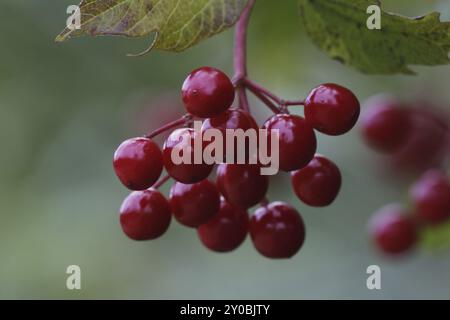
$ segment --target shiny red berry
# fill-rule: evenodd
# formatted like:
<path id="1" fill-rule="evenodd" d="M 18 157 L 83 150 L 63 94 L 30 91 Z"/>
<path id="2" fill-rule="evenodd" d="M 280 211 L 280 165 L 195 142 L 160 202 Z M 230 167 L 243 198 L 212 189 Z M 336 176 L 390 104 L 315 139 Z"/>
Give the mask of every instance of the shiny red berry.
<path id="1" fill-rule="evenodd" d="M 203 155 L 203 151 L 207 144 L 208 143 L 202 141 L 201 137 L 192 129 L 188 128 L 177 129 L 169 136 L 164 145 L 163 152 L 163 158 L 164 166 L 170 176 L 177 181 L 182 183 L 189 184 L 199 182 L 207 178 L 213 169 L 213 165 L 209 165 L 204 162 Z M 197 151 L 196 146 L 196 138 L 200 146 Z M 193 153 L 197 152 L 197 160 Z"/>
<path id="2" fill-rule="evenodd" d="M 206 119 L 203 123 L 202 131 L 212 128 L 220 130 L 225 137 L 226 129 L 234 129 L 232 130 L 241 129 L 245 130 L 252 129 L 257 130 L 259 129 L 258 125 L 254 119 L 250 114 L 246 112 L 241 109 L 231 109 L 226 111 L 215 117 Z"/>
<path id="3" fill-rule="evenodd" d="M 189 184 L 175 183 L 170 190 L 170 205 L 173 213 L 178 222 L 189 227 L 197 227 L 205 223 L 218 213 L 220 206 L 220 194 L 215 185 L 208 180 L 204 180 L 194 184 Z"/>
<path id="4" fill-rule="evenodd" d="M 248 130 L 254 130 L 256 138 L 258 137 L 259 126 L 251 115 L 241 109 L 231 109 L 222 113 L 218 116 L 213 118 L 206 119 L 203 123 L 202 128 L 202 132 L 205 134 L 208 130 L 212 129 L 216 129 L 221 132 L 223 137 L 226 138 L 226 129 L 235 130 L 242 129 L 245 133 Z M 223 157 L 224 162 L 233 163 L 237 163 L 237 156 L 238 146 L 235 139 L 234 157 L 229 156 L 227 160 L 227 154 L 226 143 L 223 144 Z M 245 149 L 246 155 L 245 160 L 249 159 L 250 153 L 249 155 L 250 146 L 247 138 L 245 141 Z M 255 139 L 257 144 L 257 139 Z"/>
<path id="5" fill-rule="evenodd" d="M 369 228 L 370 234 L 375 244 L 383 253 L 392 255 L 404 253 L 410 250 L 416 245 L 418 238 L 418 231 L 415 223 L 409 214 L 400 205 L 388 205 L 378 210 L 369 222 Z"/>
<path id="6" fill-rule="evenodd" d="M 357 122 L 360 112 L 360 104 L 356 96 L 349 90 L 336 84 L 327 83 L 319 86 L 312 91 L 305 101 L 305 118 L 314 128 L 323 133 L 330 135 L 340 135 L 345 133 L 352 129 Z"/>
<path id="7" fill-rule="evenodd" d="M 217 69 L 209 67 L 202 67 L 189 74 L 182 87 L 182 98 L 187 111 L 193 115 L 202 118 L 207 118 L 216 116 L 228 109 L 234 101 L 235 93 L 234 87 L 228 76 L 221 71 Z"/>
<path id="8" fill-rule="evenodd" d="M 321 207 L 329 205 L 336 199 L 341 187 L 341 174 L 339 168 L 331 161 L 322 155 L 316 154 L 315 156 L 307 166 L 301 169 L 291 173 L 291 180 L 294 191 L 298 198 L 310 206 Z"/>
<path id="9" fill-rule="evenodd" d="M 388 153 L 395 152 L 403 146 L 407 140 L 409 135 L 410 122 L 409 111 L 401 106 L 400 106 L 398 102 L 392 99 L 382 98 L 378 98 L 367 103 L 365 112 L 361 120 L 362 135 L 369 146 L 378 151 Z"/>
<path id="10" fill-rule="evenodd" d="M 254 245 L 258 252 L 269 258 L 290 258 L 298 252 L 304 243 L 305 235 L 305 229 L 303 221 L 297 210 L 285 203 L 281 202 L 274 202 L 266 206 L 258 208 L 250 220 L 250 234 Z"/>
<path id="11" fill-rule="evenodd" d="M 162 194 L 156 190 L 152 189 L 149 190 L 132 192 L 124 201 L 120 209 L 120 220 L 121 226 L 125 234 L 130 238 L 134 240 L 149 240 L 157 238 L 166 232 L 171 222 L 171 214 L 169 204 L 168 202 Z"/>
<path id="12" fill-rule="evenodd" d="M 411 198 L 414 204 L 416 213 L 420 221 L 432 224 L 442 223 L 450 218 L 450 183 L 448 178 L 445 173 L 434 170 L 426 173 L 421 177 L 417 183 L 413 185 L 410 192 Z"/>
<path id="13" fill-rule="evenodd" d="M 198 235 L 203 244 L 212 251 L 221 252 L 228 252 L 233 250 L 240 246 L 247 236 L 249 221 L 249 216 L 247 211 L 231 205 L 226 200 L 222 199 L 219 212 L 210 220 L 205 224 L 201 225 L 198 229 Z"/>
<path id="14" fill-rule="evenodd" d="M 299 169 L 307 165 L 311 160 L 316 152 L 317 142 L 314 131 L 310 124 L 303 118 L 297 115 L 277 114 L 267 120 L 263 127 L 268 130 L 268 135 L 267 144 L 270 151 L 272 149 L 270 137 L 275 133 L 271 130 L 278 130 L 279 144 L 279 166 L 282 171 L 291 171 Z"/>
<path id="15" fill-rule="evenodd" d="M 222 194 L 229 203 L 240 208 L 247 209 L 259 203 L 265 196 L 268 190 L 269 184 L 269 177 L 261 174 L 261 169 L 259 165 L 237 164 L 222 164 L 218 166 L 217 173 L 217 186 Z"/>
<path id="16" fill-rule="evenodd" d="M 152 140 L 145 138 L 134 138 L 126 141 L 121 144 L 114 154 L 113 165 L 116 173 L 122 183 L 131 190 L 143 190 L 152 186 L 158 179 L 162 173 L 163 165 L 162 154 L 160 148 Z"/>

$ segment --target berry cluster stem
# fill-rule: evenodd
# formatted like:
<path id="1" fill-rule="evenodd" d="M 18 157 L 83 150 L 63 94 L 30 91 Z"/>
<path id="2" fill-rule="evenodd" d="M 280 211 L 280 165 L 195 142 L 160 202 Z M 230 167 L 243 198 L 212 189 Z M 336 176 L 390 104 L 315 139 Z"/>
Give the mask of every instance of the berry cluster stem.
<path id="1" fill-rule="evenodd" d="M 305 104 L 305 100 L 286 100 L 285 102 L 284 100 L 284 105 L 287 106 L 304 106 Z"/>
<path id="2" fill-rule="evenodd" d="M 235 74 L 233 80 L 239 100 L 239 104 L 242 109 L 250 113 L 250 109 L 246 90 L 248 90 L 252 93 L 273 112 L 277 114 L 279 113 L 288 112 L 286 108 L 288 106 L 305 105 L 303 100 L 296 101 L 294 100 L 284 100 L 269 90 L 248 78 L 247 59 L 247 32 L 252 10 L 255 4 L 255 0 L 249 0 L 248 3 L 236 25 L 234 53 L 234 70 Z"/>
<path id="3" fill-rule="evenodd" d="M 169 181 L 171 177 L 168 175 L 165 176 L 155 183 L 152 187 L 152 189 L 158 189 L 162 186 L 167 182 Z"/>
<path id="4" fill-rule="evenodd" d="M 175 128 L 179 126 L 187 125 L 191 122 L 193 118 L 190 114 L 187 114 L 177 120 L 170 122 L 147 135 L 145 135 L 145 138 L 149 138 L 150 139 L 155 137 L 162 133 Z"/>
<path id="5" fill-rule="evenodd" d="M 276 114 L 281 113 L 280 109 L 265 95 L 261 92 L 251 87 L 247 87 L 255 96 L 271 110 Z"/>
<path id="6" fill-rule="evenodd" d="M 263 207 L 267 207 L 268 206 L 270 202 L 268 198 L 266 197 L 264 197 L 262 201 L 261 199 L 260 205 Z"/>
<path id="7" fill-rule="evenodd" d="M 271 99 L 279 105 L 285 105 L 285 101 L 277 96 L 277 95 L 273 93 L 264 87 L 255 82 L 248 78 L 244 78 L 244 83 L 247 88 L 253 92 L 258 92 L 262 94 Z"/>
<path id="8" fill-rule="evenodd" d="M 250 18 L 253 7 L 255 3 L 255 0 L 249 0 L 249 1 L 240 18 L 236 25 L 235 38 L 234 59 L 235 69 L 235 73 L 234 80 L 239 99 L 240 107 L 249 113 L 249 104 L 247 95 L 243 81 L 247 76 L 247 31 Z"/>

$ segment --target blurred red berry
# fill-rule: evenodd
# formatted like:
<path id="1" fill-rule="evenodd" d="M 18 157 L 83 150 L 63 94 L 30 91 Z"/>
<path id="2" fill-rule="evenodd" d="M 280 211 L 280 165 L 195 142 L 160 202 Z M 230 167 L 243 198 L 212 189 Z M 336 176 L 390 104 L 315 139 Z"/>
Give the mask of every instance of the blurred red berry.
<path id="1" fill-rule="evenodd" d="M 445 173 L 435 170 L 426 173 L 412 186 L 410 194 L 414 204 L 416 213 L 421 221 L 432 224 L 442 223 L 450 218 L 450 184 L 449 179 Z"/>
<path id="2" fill-rule="evenodd" d="M 405 144 L 410 134 L 409 130 L 410 126 L 409 110 L 400 105 L 400 103 L 392 99 L 385 99 L 377 98 L 376 100 L 372 100 L 365 105 L 365 110 L 361 120 L 362 133 L 364 138 L 368 145 L 379 152 L 392 153 L 398 150 Z"/>
<path id="3" fill-rule="evenodd" d="M 407 252 L 415 246 L 418 240 L 418 233 L 416 225 L 410 214 L 403 208 L 399 205 L 394 204 L 383 207 L 376 212 L 370 221 L 369 226 L 371 235 L 375 244 L 379 250 L 386 254 L 391 255 L 401 254 Z"/>

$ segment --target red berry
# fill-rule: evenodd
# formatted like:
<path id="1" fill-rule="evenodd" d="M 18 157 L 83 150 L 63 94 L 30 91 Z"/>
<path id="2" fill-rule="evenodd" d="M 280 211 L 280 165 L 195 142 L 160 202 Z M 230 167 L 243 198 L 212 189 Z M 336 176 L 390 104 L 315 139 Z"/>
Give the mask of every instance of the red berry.
<path id="1" fill-rule="evenodd" d="M 199 151 L 200 162 L 196 165 L 194 156 L 195 148 L 195 139 L 201 139 L 193 129 L 187 128 L 182 129 L 177 129 L 169 136 L 164 145 L 163 152 L 163 156 L 164 166 L 170 176 L 180 183 L 190 184 L 199 182 L 207 178 L 213 169 L 213 165 L 206 164 L 203 159 L 203 150 L 207 144 L 202 141 L 201 144 L 202 150 Z M 190 162 L 188 164 L 183 160 L 182 163 L 178 164 L 173 160 L 172 153 L 173 149 L 175 154 L 179 156 L 181 159 L 186 159 Z"/>
<path id="2" fill-rule="evenodd" d="M 242 129 L 245 131 L 251 129 L 258 130 L 259 126 L 251 115 L 241 109 L 231 109 L 226 111 L 215 117 L 207 119 L 203 122 L 202 131 L 212 128 L 220 130 L 225 137 L 226 129 Z"/>
<path id="3" fill-rule="evenodd" d="M 278 130 L 279 142 L 279 166 L 282 171 L 291 171 L 299 169 L 307 165 L 311 160 L 316 152 L 317 144 L 316 137 L 313 129 L 305 119 L 297 115 L 277 114 L 267 120 L 263 127 L 268 130 L 268 139 L 267 144 L 270 151 L 271 149 L 270 138 L 272 134 L 271 130 Z"/>
<path id="4" fill-rule="evenodd" d="M 217 69 L 209 67 L 202 67 L 192 72 L 187 78 L 182 87 L 182 98 L 187 111 L 193 115 L 202 118 L 207 118 L 216 116 L 223 112 L 231 106 L 234 100 L 235 94 L 233 85 L 228 76 L 221 71 Z"/>
<path id="5" fill-rule="evenodd" d="M 131 190 L 143 190 L 149 188 L 157 181 L 161 174 L 163 167 L 162 154 L 160 149 L 152 140 L 145 138 L 134 138 L 126 141 L 121 144 L 114 154 L 113 165 L 116 173 L 122 183 Z"/>
<path id="6" fill-rule="evenodd" d="M 305 116 L 307 120 L 314 128 L 323 133 L 330 135 L 340 135 L 347 132 L 353 128 L 357 121 L 360 113 L 360 105 L 358 100 L 354 94 L 349 90 L 336 84 L 327 83 L 319 86 L 312 91 L 305 101 Z"/>
<path id="7" fill-rule="evenodd" d="M 416 213 L 421 221 L 432 224 L 442 223 L 450 218 L 450 183 L 447 176 L 443 172 L 437 171 L 429 171 L 423 175 L 415 185 L 411 189 L 411 197 L 415 206 Z"/>
<path id="8" fill-rule="evenodd" d="M 415 223 L 409 214 L 399 205 L 389 205 L 382 208 L 375 213 L 369 224 L 370 232 L 374 242 L 381 251 L 391 255 L 403 253 L 411 249 L 416 245 L 418 238 L 418 233 Z"/>
<path id="9" fill-rule="evenodd" d="M 281 202 L 274 202 L 265 207 L 258 208 L 250 220 L 250 234 L 254 245 L 258 252 L 269 258 L 289 258 L 296 254 L 303 245 L 305 237 L 305 230 L 303 221 L 297 210 L 285 203 Z"/>
<path id="10" fill-rule="evenodd" d="M 409 113 L 407 109 L 403 108 L 394 100 L 382 99 L 378 98 L 370 102 L 366 107 L 366 111 L 362 118 L 362 130 L 363 136 L 370 147 L 381 152 L 391 153 L 396 151 L 402 147 L 408 139 L 409 133 Z"/>
<path id="11" fill-rule="evenodd" d="M 256 138 L 258 134 L 259 126 L 250 114 L 240 109 L 231 109 L 224 112 L 218 116 L 213 118 L 206 119 L 203 123 L 202 130 L 203 133 L 210 129 L 216 129 L 220 131 L 225 138 L 226 136 L 226 130 L 230 129 L 234 130 L 241 129 L 244 131 L 251 130 L 249 129 L 255 130 Z M 237 153 L 238 147 L 235 142 L 234 158 L 228 159 L 228 163 L 236 163 L 238 158 L 237 157 Z M 248 159 L 250 155 L 249 154 L 250 146 L 247 139 L 246 140 L 245 150 L 247 155 L 246 159 Z M 224 143 L 223 148 L 224 162 L 227 162 L 227 156 L 226 143 Z"/>
<path id="12" fill-rule="evenodd" d="M 433 113 L 425 111 L 411 110 L 409 114 L 410 128 L 408 138 L 403 146 L 395 152 L 390 160 L 396 172 L 402 171 L 415 172 L 419 173 L 431 168 L 438 167 L 448 153 L 447 136 L 448 129 L 443 126 Z"/>
<path id="13" fill-rule="evenodd" d="M 217 173 L 217 185 L 220 191 L 227 201 L 231 204 L 244 209 L 247 209 L 257 204 L 262 201 L 266 194 L 269 186 L 269 180 L 268 176 L 261 175 L 260 170 L 260 166 L 256 165 L 238 164 L 222 164 L 218 166 Z"/>
<path id="14" fill-rule="evenodd" d="M 248 212 L 246 210 L 235 207 L 230 204 L 223 199 L 221 201 L 219 213 L 205 224 L 201 225 L 198 229 L 198 235 L 203 244 L 212 251 L 221 252 L 228 252 L 233 250 L 240 246 L 247 236 L 249 220 Z"/>
<path id="15" fill-rule="evenodd" d="M 294 191 L 299 199 L 311 206 L 320 207 L 329 205 L 334 201 L 340 191 L 341 183 L 341 174 L 339 168 L 331 161 L 322 155 L 316 154 L 312 161 L 305 167 L 297 171 L 291 173 L 291 180 Z"/>
<path id="16" fill-rule="evenodd" d="M 149 190 L 132 192 L 124 201 L 120 209 L 120 223 L 125 234 L 130 238 L 134 240 L 149 240 L 157 238 L 164 234 L 170 225 L 171 219 L 170 207 L 168 202 L 162 194 L 156 190 L 151 189 Z"/>
<path id="17" fill-rule="evenodd" d="M 213 217 L 219 211 L 220 205 L 220 194 L 215 185 L 208 180 L 204 180 L 194 184 L 189 184 L 175 183 L 170 190 L 170 205 L 176 219 L 182 224 L 189 227 L 197 227 L 205 223 Z"/>

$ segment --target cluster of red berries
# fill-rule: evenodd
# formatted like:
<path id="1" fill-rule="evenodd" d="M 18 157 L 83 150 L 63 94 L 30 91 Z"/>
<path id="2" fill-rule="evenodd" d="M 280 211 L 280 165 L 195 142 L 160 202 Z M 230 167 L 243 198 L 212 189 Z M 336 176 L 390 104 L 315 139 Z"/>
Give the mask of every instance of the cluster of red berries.
<path id="1" fill-rule="evenodd" d="M 387 205 L 376 212 L 370 222 L 370 233 L 376 246 L 383 252 L 387 254 L 397 254 L 406 252 L 416 246 L 421 232 L 425 227 L 439 225 L 450 220 L 450 181 L 444 172 L 436 169 L 428 169 L 445 165 L 445 159 L 449 156 L 450 129 L 449 122 L 444 115 L 439 116 L 437 112 L 431 108 L 421 108 L 403 103 L 393 97 L 379 96 L 368 100 L 361 122 L 363 136 L 368 145 L 379 152 L 387 154 L 390 162 L 394 164 L 397 170 L 405 170 L 409 172 L 425 172 L 414 184 L 409 191 L 412 207 L 408 209 L 399 204 Z"/>
<path id="2" fill-rule="evenodd" d="M 430 170 L 423 175 L 410 189 L 410 196 L 412 203 L 412 209 L 407 209 L 399 204 L 394 204 L 383 207 L 375 213 L 369 224 L 371 237 L 378 248 L 384 253 L 393 255 L 397 254 L 404 253 L 415 247 L 419 239 L 420 231 L 427 226 L 435 226 L 446 222 L 450 220 L 450 183 L 449 179 L 445 173 L 438 170 Z"/>
<path id="3" fill-rule="evenodd" d="M 171 155 L 175 146 L 188 153 L 193 147 L 199 134 L 192 129 L 192 120 L 198 118 L 203 120 L 202 132 L 211 128 L 224 132 L 228 129 L 258 130 L 259 126 L 248 111 L 230 108 L 235 100 L 235 86 L 222 71 L 208 67 L 203 67 L 192 72 L 185 81 L 182 88 L 182 97 L 187 113 L 183 118 L 159 129 L 145 137 L 131 139 L 122 143 L 115 153 L 113 163 L 116 174 L 124 185 L 134 191 L 124 201 L 120 209 L 120 223 L 125 234 L 133 240 L 148 240 L 158 238 L 168 229 L 172 215 L 181 224 L 196 229 L 201 242 L 209 249 L 219 252 L 232 251 L 240 245 L 249 233 L 257 251 L 268 258 L 287 258 L 296 254 L 303 244 L 305 236 L 305 227 L 299 212 L 293 207 L 283 202 L 268 202 L 266 196 L 269 186 L 269 177 L 260 174 L 260 164 L 238 164 L 225 162 L 217 165 L 215 184 L 208 179 L 215 165 L 199 162 L 175 164 Z M 317 143 L 314 129 L 329 135 L 340 135 L 349 131 L 355 124 L 359 116 L 360 106 L 354 94 L 346 88 L 333 84 L 325 84 L 315 88 L 304 102 L 306 118 L 290 114 L 287 108 L 282 108 L 261 127 L 267 129 L 267 138 L 269 142 L 272 130 L 277 128 L 279 143 L 279 166 L 282 171 L 291 172 L 292 187 L 299 199 L 311 206 L 327 206 L 336 198 L 341 186 L 341 173 L 334 163 L 323 156 L 316 154 Z M 179 126 L 185 126 L 172 132 L 165 142 L 162 149 L 151 139 L 157 134 Z M 171 188 L 168 201 L 157 189 L 170 177 L 176 181 Z M 180 138 L 184 135 L 190 135 L 190 148 L 179 148 L 188 140 Z M 248 210 L 258 204 L 262 205 L 249 217 Z M 160 179 L 163 169 L 167 171 L 168 177 Z M 183 155 L 193 159 L 193 154 Z M 203 149 L 206 143 L 201 138 Z"/>

